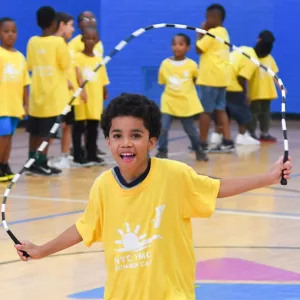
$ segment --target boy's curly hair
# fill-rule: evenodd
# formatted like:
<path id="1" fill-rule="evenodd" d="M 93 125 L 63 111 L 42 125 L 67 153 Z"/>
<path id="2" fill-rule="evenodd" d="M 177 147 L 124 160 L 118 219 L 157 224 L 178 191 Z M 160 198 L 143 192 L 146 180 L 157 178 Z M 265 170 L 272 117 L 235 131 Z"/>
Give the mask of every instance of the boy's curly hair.
<path id="1" fill-rule="evenodd" d="M 137 118 L 143 119 L 145 128 L 149 131 L 150 138 L 154 137 L 158 138 L 160 134 L 161 128 L 161 113 L 159 108 L 154 101 L 150 100 L 145 96 L 137 94 L 122 93 L 121 95 L 117 97 L 112 100 L 104 111 L 101 118 L 101 127 L 106 138 L 108 137 L 112 122 L 112 119 L 122 116 L 131 116 Z"/>

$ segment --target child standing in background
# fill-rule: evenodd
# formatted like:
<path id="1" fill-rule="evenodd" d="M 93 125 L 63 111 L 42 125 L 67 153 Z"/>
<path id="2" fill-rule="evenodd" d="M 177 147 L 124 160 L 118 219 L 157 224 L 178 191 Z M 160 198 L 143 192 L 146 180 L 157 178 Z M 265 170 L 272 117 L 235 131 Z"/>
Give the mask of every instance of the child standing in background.
<path id="1" fill-rule="evenodd" d="M 192 60 L 186 57 L 186 53 L 190 48 L 191 40 L 186 34 L 178 34 L 174 36 L 172 43 L 172 49 L 174 56 L 166 59 L 161 64 L 159 72 L 159 84 L 165 85 L 165 90 L 162 96 L 161 102 L 162 120 L 162 131 L 158 143 L 158 152 L 156 156 L 160 158 L 168 158 L 168 134 L 173 120 L 175 117 L 179 117 L 184 129 L 191 141 L 193 149 L 195 149 L 197 161 L 208 160 L 206 153 L 201 150 L 199 136 L 194 123 L 194 116 L 203 112 L 203 108 L 198 97 L 195 85 L 195 81 L 198 74 L 198 68 L 196 63 Z"/>
<path id="2" fill-rule="evenodd" d="M 79 103 L 75 108 L 75 119 L 73 139 L 74 153 L 74 163 L 82 166 L 95 165 L 93 164 L 104 165 L 104 160 L 97 156 L 97 142 L 99 121 L 103 110 L 103 100 L 107 99 L 108 95 L 106 87 L 109 83 L 109 80 L 107 75 L 105 66 L 101 67 L 98 72 L 94 73 L 93 71 L 98 64 L 101 63 L 102 59 L 94 54 L 93 50 L 98 40 L 98 33 L 96 27 L 84 27 L 82 34 L 82 40 L 85 47 L 82 53 L 77 53 L 74 58 L 74 64 L 81 72 L 84 80 L 89 80 L 89 83 L 87 84 L 85 89 L 88 99 L 87 103 Z M 82 156 L 81 145 L 82 136 L 86 131 L 86 157 Z"/>
<path id="3" fill-rule="evenodd" d="M 37 12 L 37 21 L 38 25 L 42 30 L 41 36 L 35 36 L 30 39 L 28 43 L 27 50 L 28 66 L 30 71 L 32 71 L 32 81 L 29 105 L 29 118 L 27 124 L 27 129 L 30 134 L 29 151 L 29 158 L 32 158 L 38 148 L 48 135 L 52 127 L 68 101 L 69 92 L 66 78 L 68 70 L 71 68 L 71 57 L 66 43 L 62 37 L 53 36 L 57 28 L 56 13 L 52 7 L 45 6 L 40 8 Z M 28 170 L 28 172 L 47 176 L 60 173 L 61 170 L 53 167 L 49 167 L 47 158 L 48 146 L 44 151 L 40 153 L 36 161 Z M 53 139 L 49 139 L 49 145 L 50 145 Z"/>
<path id="4" fill-rule="evenodd" d="M 10 181 L 15 176 L 8 163 L 11 151 L 12 143 L 12 137 L 18 125 L 19 119 L 27 115 L 28 107 L 28 89 L 30 81 L 26 60 L 24 56 L 18 51 L 14 47 L 17 37 L 17 29 L 15 21 L 10 18 L 2 18 L 0 21 L 0 39 L 1 43 L 0 52 L 0 182 Z"/>
<path id="5" fill-rule="evenodd" d="M 67 114 L 61 121 L 62 134 L 61 143 L 61 156 L 56 160 L 49 162 L 50 166 L 60 169 L 70 168 L 69 157 L 71 147 L 72 137 L 72 129 L 74 122 L 74 106 L 79 103 L 79 97 L 72 102 L 72 108 Z M 64 38 L 66 42 L 71 39 L 72 35 L 74 31 L 74 20 L 72 16 L 68 14 L 61 12 L 57 12 L 57 28 L 56 35 Z M 74 64 L 74 56 L 72 51 L 70 49 L 70 53 L 72 60 L 72 65 L 70 69 L 66 74 L 67 75 L 66 80 L 68 85 L 69 93 L 68 102 L 73 95 L 75 91 L 82 83 L 82 78 L 81 73 L 77 74 Z M 84 89 L 81 93 L 80 97 L 83 101 L 87 100 L 85 91 Z"/>
<path id="6" fill-rule="evenodd" d="M 85 27 L 96 27 L 97 25 L 97 21 L 93 12 L 88 11 L 84 11 L 77 17 L 78 26 L 81 32 L 81 34 L 79 34 L 70 41 L 69 44 L 70 49 L 73 53 L 74 54 L 81 52 L 84 50 L 84 44 L 82 40 L 82 31 L 83 31 Z M 103 46 L 102 41 L 98 40 L 93 50 L 95 56 L 97 56 L 103 58 L 104 49 Z"/>
<path id="7" fill-rule="evenodd" d="M 214 150 L 222 152 L 230 152 L 234 150 L 234 144 L 231 138 L 228 119 L 226 112 L 226 88 L 228 84 L 229 70 L 229 48 L 228 46 L 209 36 L 201 34 L 198 34 L 198 39 L 196 43 L 196 52 L 201 55 L 199 67 L 199 75 L 196 83 L 200 86 L 200 96 L 202 104 L 204 108 L 204 113 L 200 115 L 200 135 L 202 146 L 204 149 L 208 151 L 208 135 L 210 126 L 211 114 L 215 112 L 217 122 L 223 129 L 223 139 L 222 144 L 217 147 L 219 148 Z M 206 11 L 206 20 L 201 27 L 214 35 L 219 37 L 228 42 L 229 42 L 229 36 L 227 31 L 223 24 L 226 13 L 224 7 L 218 4 L 213 4 L 208 7 Z"/>
<path id="8" fill-rule="evenodd" d="M 249 131 L 254 138 L 259 139 L 256 135 L 257 121 L 259 121 L 261 134 L 260 135 L 260 142 L 276 142 L 276 138 L 269 134 L 271 120 L 270 116 L 271 108 L 270 110 L 271 101 L 278 97 L 275 85 L 274 79 L 264 70 L 258 67 L 255 73 L 249 82 L 249 97 L 251 101 L 252 121 L 249 126 Z M 271 54 L 275 40 L 274 34 L 266 29 L 259 34 L 258 41 L 254 48 L 255 51 L 259 59 L 260 63 L 268 67 L 274 71 L 272 72 L 278 73 L 279 71 L 277 64 Z"/>

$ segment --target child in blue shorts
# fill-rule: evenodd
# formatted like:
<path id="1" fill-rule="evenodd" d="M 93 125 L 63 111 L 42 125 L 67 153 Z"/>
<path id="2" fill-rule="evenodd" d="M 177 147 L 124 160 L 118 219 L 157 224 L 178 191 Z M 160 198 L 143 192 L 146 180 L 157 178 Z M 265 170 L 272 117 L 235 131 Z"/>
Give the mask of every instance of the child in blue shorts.
<path id="1" fill-rule="evenodd" d="M 0 106 L 0 182 L 5 182 L 10 180 L 14 177 L 14 173 L 12 172 L 8 163 L 10 155 L 12 143 L 12 137 L 17 127 L 20 118 L 24 117 L 27 113 L 29 77 L 26 60 L 24 56 L 18 51 L 14 47 L 17 37 L 17 30 L 16 23 L 11 18 L 2 18 L 0 21 L 0 39 L 1 43 L 0 52 L 0 93 L 1 97 Z"/>

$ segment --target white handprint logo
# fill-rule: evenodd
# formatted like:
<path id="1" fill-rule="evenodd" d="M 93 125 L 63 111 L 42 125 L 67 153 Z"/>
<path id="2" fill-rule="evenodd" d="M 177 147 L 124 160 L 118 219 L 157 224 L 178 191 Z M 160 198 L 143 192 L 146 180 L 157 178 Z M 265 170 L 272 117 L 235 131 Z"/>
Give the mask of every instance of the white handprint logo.
<path id="1" fill-rule="evenodd" d="M 126 222 L 125 225 L 126 228 L 126 232 L 120 229 L 117 230 L 121 237 L 121 239 L 115 241 L 115 244 L 119 245 L 123 245 L 123 247 L 118 249 L 115 249 L 116 252 L 125 252 L 132 251 L 137 252 L 149 247 L 151 247 L 153 241 L 161 238 L 163 237 L 157 234 L 156 234 L 149 238 L 148 239 L 146 234 L 139 235 L 140 227 L 140 225 L 137 225 L 132 233 L 130 226 L 128 222 Z M 154 225 L 154 229 L 159 228 L 161 222 L 162 214 L 165 208 L 165 204 L 155 208 L 156 213 L 156 217 L 153 221 Z"/>

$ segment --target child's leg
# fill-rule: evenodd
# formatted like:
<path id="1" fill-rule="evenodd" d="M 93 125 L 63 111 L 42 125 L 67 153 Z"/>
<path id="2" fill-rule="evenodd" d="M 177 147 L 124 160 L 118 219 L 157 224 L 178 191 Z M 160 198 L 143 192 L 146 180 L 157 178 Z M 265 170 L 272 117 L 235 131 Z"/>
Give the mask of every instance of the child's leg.
<path id="1" fill-rule="evenodd" d="M 173 118 L 173 116 L 166 114 L 162 114 L 161 122 L 162 122 L 161 134 L 160 134 L 158 142 L 158 151 L 167 154 L 168 150 L 168 133 L 172 124 Z"/>
<path id="2" fill-rule="evenodd" d="M 261 138 L 262 141 L 275 142 L 276 142 L 276 138 L 270 135 L 270 133 L 269 133 L 271 121 L 270 112 L 271 101 L 269 100 L 261 100 L 261 113 L 259 119 L 260 122 Z"/>
<path id="3" fill-rule="evenodd" d="M 190 139 L 192 146 L 196 153 L 196 159 L 200 161 L 201 160 L 209 161 L 208 160 L 208 158 L 206 154 L 202 150 L 200 146 L 200 139 L 198 133 L 194 124 L 194 118 L 192 117 L 188 117 L 186 118 L 182 118 L 180 119 L 184 129 Z"/>
<path id="4" fill-rule="evenodd" d="M 252 119 L 250 123 L 248 125 L 248 129 L 251 135 L 254 136 L 256 135 L 257 123 L 259 117 L 261 113 L 261 101 L 259 100 L 254 100 L 256 101 L 251 101 L 250 108 L 252 115 Z"/>
<path id="5" fill-rule="evenodd" d="M 86 142 L 87 160 L 92 162 L 95 161 L 95 162 L 98 160 L 97 155 L 97 147 L 98 129 L 99 121 L 97 120 L 87 120 Z"/>
<path id="6" fill-rule="evenodd" d="M 270 114 L 270 101 L 268 100 L 261 100 L 261 111 L 259 117 L 260 126 L 261 134 L 266 135 L 269 133 L 270 125 L 271 121 Z"/>
<path id="7" fill-rule="evenodd" d="M 12 135 L 6 136 L 7 139 L 6 144 L 6 148 L 3 156 L 1 160 L 0 159 L 1 163 L 7 164 L 9 160 L 12 146 Z M 1 144 L 1 139 L 0 142 Z"/>
<path id="8" fill-rule="evenodd" d="M 80 163 L 82 162 L 84 158 L 82 156 L 81 145 L 82 135 L 84 134 L 85 128 L 85 121 L 76 121 L 74 122 L 73 131 L 73 136 L 72 134 L 73 142 L 73 150 L 74 162 Z"/>

